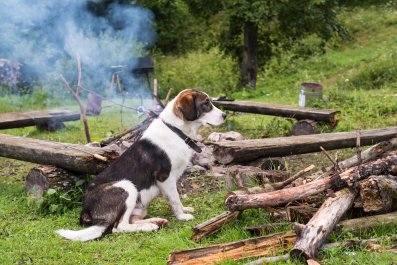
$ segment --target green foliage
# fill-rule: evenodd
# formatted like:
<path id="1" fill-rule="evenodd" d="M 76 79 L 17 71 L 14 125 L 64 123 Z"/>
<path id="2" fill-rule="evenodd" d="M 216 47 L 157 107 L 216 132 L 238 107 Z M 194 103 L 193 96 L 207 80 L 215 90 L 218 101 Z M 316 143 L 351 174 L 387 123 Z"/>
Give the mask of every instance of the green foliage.
<path id="1" fill-rule="evenodd" d="M 212 49 L 207 52 L 191 52 L 182 57 L 167 56 L 167 57 L 159 56 L 156 62 L 156 77 L 158 78 L 162 94 L 165 95 L 170 87 L 174 89 L 174 94 L 186 88 L 195 88 L 200 89 L 208 93 L 212 96 L 224 95 L 234 91 L 237 80 L 233 60 L 229 57 L 223 57 L 221 53 L 216 49 Z"/>
<path id="2" fill-rule="evenodd" d="M 43 214 L 63 214 L 70 210 L 81 206 L 86 185 L 94 176 L 88 176 L 84 179 L 80 179 L 75 182 L 73 188 L 69 190 L 65 191 L 61 189 L 51 188 L 45 191 L 44 196 L 36 201 L 32 198 L 28 198 L 28 205 L 35 206 L 38 211 Z"/>

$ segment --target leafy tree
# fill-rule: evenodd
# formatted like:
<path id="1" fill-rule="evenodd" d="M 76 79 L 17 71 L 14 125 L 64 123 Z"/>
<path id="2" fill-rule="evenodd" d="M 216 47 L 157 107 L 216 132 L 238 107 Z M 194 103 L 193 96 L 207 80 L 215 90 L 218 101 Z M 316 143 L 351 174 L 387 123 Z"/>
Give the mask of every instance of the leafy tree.
<path id="1" fill-rule="evenodd" d="M 208 0 L 201 1 L 197 0 L 185 0 L 189 6 L 192 13 L 207 18 L 217 15 L 222 14 L 224 19 L 222 30 L 218 36 L 217 43 L 224 52 L 231 55 L 238 60 L 240 67 L 240 78 L 239 85 L 255 88 L 256 84 L 257 71 L 259 66 L 265 66 L 268 61 L 274 54 L 271 47 L 280 46 L 287 50 L 295 42 L 309 35 L 314 33 L 326 41 L 336 34 L 346 37 L 347 33 L 337 20 L 336 11 L 338 4 L 338 0 L 303 0 L 299 1 L 293 0 L 225 0 L 221 2 L 212 3 Z"/>

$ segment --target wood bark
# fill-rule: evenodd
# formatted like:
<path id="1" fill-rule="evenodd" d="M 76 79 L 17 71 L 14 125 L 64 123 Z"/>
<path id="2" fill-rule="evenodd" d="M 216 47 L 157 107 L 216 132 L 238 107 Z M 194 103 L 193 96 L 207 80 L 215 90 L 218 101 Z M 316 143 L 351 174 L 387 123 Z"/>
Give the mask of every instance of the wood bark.
<path id="1" fill-rule="evenodd" d="M 377 215 L 345 220 L 339 223 L 338 224 L 335 229 L 339 231 L 352 233 L 372 231 L 375 227 L 380 226 L 397 226 L 397 212 L 392 212 L 394 213 L 390 213 Z"/>
<path id="2" fill-rule="evenodd" d="M 237 111 L 239 112 L 261 114 L 266 115 L 279 116 L 289 118 L 294 118 L 298 120 L 302 120 L 306 119 L 330 123 L 335 126 L 337 122 L 337 114 L 341 111 L 329 109 L 321 109 L 305 108 L 286 105 L 275 104 L 259 102 L 245 101 L 231 101 L 213 100 L 214 105 L 225 110 Z"/>
<path id="3" fill-rule="evenodd" d="M 29 195 L 37 199 L 43 196 L 45 190 L 49 188 L 65 189 L 66 190 L 72 188 L 75 182 L 80 179 L 84 176 L 83 174 L 74 172 L 57 167 L 53 166 L 45 165 L 41 165 L 32 169 L 31 169 L 27 176 L 26 175 L 25 189 Z"/>
<path id="4" fill-rule="evenodd" d="M 351 207 L 357 193 L 346 188 L 335 193 L 335 197 L 328 198 L 309 222 L 305 225 L 299 235 L 293 248 L 290 253 L 291 257 L 301 259 L 305 259 L 315 258 L 319 249 L 333 230 L 337 223 Z"/>
<path id="5" fill-rule="evenodd" d="M 316 122 L 312 120 L 306 119 L 304 120 L 300 120 L 296 123 L 293 126 L 292 131 L 292 135 L 294 136 L 305 135 L 309 135 L 319 133 L 318 128 L 319 127 L 317 122 Z"/>
<path id="6" fill-rule="evenodd" d="M 384 158 L 369 162 L 358 167 L 351 168 L 339 174 L 336 174 L 327 178 L 316 180 L 296 187 L 286 188 L 279 190 L 265 193 L 242 195 L 231 195 L 226 199 L 225 203 L 229 210 L 229 211 L 242 210 L 250 208 L 257 208 L 272 207 L 286 204 L 286 203 L 302 199 L 312 195 L 317 194 L 331 188 L 337 190 L 339 190 L 347 186 L 352 187 L 355 183 L 372 175 L 390 174 L 395 175 L 397 174 L 397 152 L 393 152 Z"/>
<path id="7" fill-rule="evenodd" d="M 301 205 L 299 206 L 288 206 L 287 209 L 287 215 L 288 221 L 293 222 L 297 222 L 307 224 L 317 211 L 319 209 L 306 205 Z"/>
<path id="8" fill-rule="evenodd" d="M 0 113 L 0 129 L 7 129 L 24 127 L 33 126 L 39 126 L 43 127 L 48 126 L 54 126 L 57 124 L 67 121 L 72 121 L 80 119 L 80 114 L 70 110 L 64 109 L 53 109 L 53 110 L 21 112 L 16 112 Z"/>
<path id="9" fill-rule="evenodd" d="M 245 22 L 244 27 L 244 44 L 243 51 L 242 60 L 240 68 L 240 78 L 239 82 L 241 87 L 247 86 L 254 89 L 256 88 L 257 73 L 258 67 L 258 29 L 255 23 L 249 22 Z"/>
<path id="10" fill-rule="evenodd" d="M 289 176 L 289 172 L 284 171 L 272 170 L 263 170 L 257 167 L 252 166 L 248 166 L 234 165 L 236 166 L 229 167 L 226 172 L 226 185 L 229 190 L 236 188 L 240 189 L 244 189 L 246 186 L 259 183 L 262 184 L 274 182 L 279 182 L 285 180 Z"/>
<path id="11" fill-rule="evenodd" d="M 397 138 L 393 138 L 389 140 L 381 142 L 370 147 L 361 153 L 362 163 L 366 163 L 375 159 L 381 155 L 388 151 L 397 149 Z M 360 164 L 360 162 L 356 155 L 342 161 L 338 162 L 338 167 L 344 170 L 356 166 Z M 317 179 L 321 177 L 325 178 L 329 176 L 334 173 L 334 166 L 329 166 L 323 171 L 318 171 L 311 175 L 306 178 L 311 179 Z"/>
<path id="12" fill-rule="evenodd" d="M 193 265 L 212 264 L 226 259 L 239 260 L 244 258 L 255 257 L 266 255 L 271 255 L 283 250 L 287 250 L 294 244 L 296 237 L 292 232 L 284 232 L 256 238 L 210 246 L 201 248 L 181 251 L 175 251 L 170 254 L 167 264 L 176 264 Z"/>
<path id="13" fill-rule="evenodd" d="M 359 182 L 360 197 L 363 207 L 364 212 L 371 213 L 383 213 L 392 211 L 397 209 L 397 177 L 390 175 L 385 175 L 383 176 L 371 176 L 364 180 Z"/>
<path id="14" fill-rule="evenodd" d="M 253 194 L 243 195 L 232 195 L 227 198 L 225 202 L 227 207 L 231 211 L 242 210 L 250 208 L 258 208 L 271 207 L 283 205 L 289 202 L 296 201 L 321 192 L 332 187 L 332 183 L 331 178 L 327 178 L 314 181 L 310 182 L 304 185 L 299 186 L 290 188 L 286 188 L 266 193 Z"/>
<path id="15" fill-rule="evenodd" d="M 88 147 L 75 144 L 64 143 L 47 141 L 23 137 L 12 136 L 0 134 L 0 156 L 46 165 L 54 165 L 71 171 L 94 174 L 98 173 L 106 167 L 110 162 L 118 157 L 117 153 L 107 148 L 102 148 Z M 106 162 L 93 157 L 98 155 L 107 158 Z"/>
<path id="16" fill-rule="evenodd" d="M 263 224 L 258 226 L 254 226 L 246 228 L 247 231 L 253 236 L 261 236 L 266 235 L 272 233 L 274 233 L 274 230 L 279 230 L 277 229 L 285 228 L 292 225 L 292 223 L 288 222 L 282 222 L 280 223 L 275 223 Z"/>
<path id="17" fill-rule="evenodd" d="M 197 242 L 201 240 L 204 237 L 215 233 L 216 232 L 226 223 L 236 219 L 240 213 L 241 212 L 235 211 L 237 212 L 231 212 L 227 211 L 196 226 L 192 228 L 194 232 L 192 239 L 193 240 Z"/>
<path id="18" fill-rule="evenodd" d="M 319 134 L 311 135 L 284 137 L 265 139 L 244 140 L 240 141 L 213 143 L 214 149 L 213 153 L 216 160 L 222 164 L 226 164 L 238 162 L 250 161 L 262 157 L 271 157 L 307 153 L 320 151 L 320 145 L 327 150 L 356 147 L 356 132 L 342 132 L 340 133 Z M 361 131 L 361 145 L 368 145 L 394 138 L 397 133 L 397 127 Z"/>

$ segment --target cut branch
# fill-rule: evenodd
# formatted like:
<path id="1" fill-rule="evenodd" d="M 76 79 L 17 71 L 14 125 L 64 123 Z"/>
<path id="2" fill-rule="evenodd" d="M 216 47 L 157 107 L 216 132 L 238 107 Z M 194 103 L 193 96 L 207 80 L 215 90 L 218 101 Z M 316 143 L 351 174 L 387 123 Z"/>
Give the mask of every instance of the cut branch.
<path id="1" fill-rule="evenodd" d="M 85 134 L 87 142 L 89 143 L 91 142 L 91 138 L 89 130 L 88 123 L 86 116 L 86 110 L 83 105 L 78 95 L 70 86 L 69 84 L 63 76 L 64 75 L 60 75 L 60 78 L 62 82 L 63 82 L 65 86 L 72 95 L 79 106 L 80 110 L 81 117 L 84 127 Z"/>
<path id="2" fill-rule="evenodd" d="M 320 151 L 320 145 L 329 150 L 347 148 L 351 148 L 356 146 L 356 132 L 342 132 L 338 133 L 321 134 L 298 136 L 284 137 L 265 139 L 242 140 L 240 141 L 213 143 L 214 147 L 213 153 L 217 161 L 223 164 L 228 164 L 234 162 L 239 162 L 250 161 L 262 157 L 276 157 L 297 154 L 316 152 Z M 389 128 L 361 131 L 361 145 L 369 145 L 374 143 L 391 139 L 396 137 L 397 132 L 397 127 Z"/>
<path id="3" fill-rule="evenodd" d="M 222 244 L 206 247 L 181 251 L 175 251 L 170 254 L 167 264 L 182 264 L 186 265 L 199 264 L 212 264 L 227 259 L 238 260 L 251 257 L 256 257 L 266 255 L 273 255 L 278 252 L 289 249 L 294 243 L 296 238 L 294 234 L 290 232 L 284 232 L 262 237 Z"/>
<path id="4" fill-rule="evenodd" d="M 228 211 L 208 220 L 203 223 L 196 226 L 192 228 L 194 232 L 194 235 L 192 236 L 192 240 L 197 241 L 195 242 L 199 241 L 204 237 L 213 234 L 219 230 L 224 224 L 233 220 L 236 219 L 240 212 L 236 211 L 237 212 L 230 212 Z"/>
<path id="5" fill-rule="evenodd" d="M 290 252 L 291 257 L 300 259 L 304 258 L 305 259 L 315 258 L 319 249 L 333 230 L 334 227 L 337 223 L 351 207 L 356 195 L 356 192 L 344 189 L 336 193 L 335 192 L 336 197 L 327 199 L 321 207 L 313 217 L 306 225 L 302 225 L 303 227 L 302 231 L 298 234 L 298 238 L 293 249 Z"/>
<path id="6" fill-rule="evenodd" d="M 90 173 L 95 174 L 99 172 L 107 166 L 110 162 L 118 157 L 117 153 L 111 150 L 104 148 L 88 147 L 75 144 L 63 143 L 40 140 L 23 137 L 11 136 L 0 134 L 0 156 L 26 161 L 46 165 L 53 165 L 76 172 Z M 96 159 L 93 154 L 97 154 L 106 158 L 108 161 L 106 162 Z"/>

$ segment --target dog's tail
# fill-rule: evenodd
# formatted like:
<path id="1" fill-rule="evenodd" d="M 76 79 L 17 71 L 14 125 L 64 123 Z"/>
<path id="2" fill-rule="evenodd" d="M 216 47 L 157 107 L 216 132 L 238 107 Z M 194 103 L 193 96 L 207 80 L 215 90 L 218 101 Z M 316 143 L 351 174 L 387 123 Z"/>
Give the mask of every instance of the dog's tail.
<path id="1" fill-rule="evenodd" d="M 81 230 L 67 230 L 61 229 L 56 231 L 59 235 L 67 239 L 74 241 L 87 241 L 96 239 L 101 237 L 105 232 L 107 228 L 108 227 L 104 226 L 95 225 Z"/>

